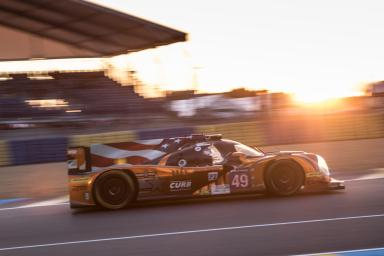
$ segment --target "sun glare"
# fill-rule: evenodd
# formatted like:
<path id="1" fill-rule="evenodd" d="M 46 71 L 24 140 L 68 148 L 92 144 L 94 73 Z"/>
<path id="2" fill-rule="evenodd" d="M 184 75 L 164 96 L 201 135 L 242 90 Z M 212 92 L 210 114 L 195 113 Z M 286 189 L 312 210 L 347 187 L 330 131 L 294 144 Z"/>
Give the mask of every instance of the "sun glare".
<path id="1" fill-rule="evenodd" d="M 316 86 L 313 88 L 299 88 L 292 92 L 293 98 L 296 102 L 300 104 L 311 105 L 316 105 L 324 103 L 328 103 L 336 101 L 341 98 L 347 97 L 358 96 L 362 94 L 360 91 L 355 88 L 350 87 L 346 86 L 338 86 L 329 84 L 328 86 Z"/>
<path id="2" fill-rule="evenodd" d="M 320 103 L 336 99 L 343 96 L 330 95 L 326 93 L 322 93 L 314 92 L 305 93 L 301 92 L 302 93 L 298 93 L 294 94 L 294 98 L 296 102 L 300 103 L 309 104 L 316 103 Z"/>

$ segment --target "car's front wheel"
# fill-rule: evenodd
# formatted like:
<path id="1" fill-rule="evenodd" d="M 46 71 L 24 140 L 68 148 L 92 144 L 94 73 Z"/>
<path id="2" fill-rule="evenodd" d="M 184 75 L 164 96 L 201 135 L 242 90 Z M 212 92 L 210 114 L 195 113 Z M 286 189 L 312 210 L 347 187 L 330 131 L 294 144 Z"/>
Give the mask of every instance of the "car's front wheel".
<path id="1" fill-rule="evenodd" d="M 274 163 L 266 170 L 264 179 L 267 191 L 270 194 L 280 196 L 289 196 L 294 194 L 298 192 L 304 183 L 304 174 L 300 166 L 296 163 L 290 160 L 279 160 Z"/>
<path id="2" fill-rule="evenodd" d="M 135 184 L 133 180 L 129 175 L 122 171 L 113 170 L 104 173 L 99 177 L 96 180 L 94 187 L 94 193 L 97 204 L 104 208 L 114 210 L 120 209 L 125 207 L 129 205 L 135 198 Z"/>

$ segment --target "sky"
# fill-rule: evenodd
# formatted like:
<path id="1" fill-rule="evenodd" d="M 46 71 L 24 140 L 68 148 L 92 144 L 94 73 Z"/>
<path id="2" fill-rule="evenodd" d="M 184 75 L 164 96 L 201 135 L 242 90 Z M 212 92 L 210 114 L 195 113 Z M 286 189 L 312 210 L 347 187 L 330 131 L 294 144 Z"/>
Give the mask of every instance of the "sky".
<path id="1" fill-rule="evenodd" d="M 181 1 L 177 0 L 87 0 L 92 2 L 110 7 L 188 33 L 188 41 L 115 58 L 113 62 L 120 68 L 129 68 L 137 70 L 139 78 L 151 88 L 155 87 L 165 90 L 180 90 L 193 88 L 203 92 L 217 92 L 230 90 L 239 87 L 296 93 L 297 99 L 312 100 L 361 94 L 362 85 L 373 81 L 384 80 L 384 34 L 382 30 L 384 23 L 382 16 L 384 9 L 384 1 L 378 0 L 209 0 Z"/>
<path id="2" fill-rule="evenodd" d="M 358 94 L 365 83 L 384 79 L 384 34 L 382 30 L 384 23 L 382 16 L 384 9 L 384 1 L 378 0 L 263 0 L 208 0 L 181 1 L 177 0 L 92 0 L 98 3 L 187 32 L 190 41 L 149 51 L 147 59 L 152 62 L 152 72 L 149 64 L 138 66 L 144 79 L 168 89 L 180 89 L 195 87 L 202 91 L 221 91 L 241 86 L 246 88 L 293 92 L 304 99 L 311 97 L 329 97 L 353 95 Z M 136 61 L 137 56 L 132 56 L 133 65 Z"/>

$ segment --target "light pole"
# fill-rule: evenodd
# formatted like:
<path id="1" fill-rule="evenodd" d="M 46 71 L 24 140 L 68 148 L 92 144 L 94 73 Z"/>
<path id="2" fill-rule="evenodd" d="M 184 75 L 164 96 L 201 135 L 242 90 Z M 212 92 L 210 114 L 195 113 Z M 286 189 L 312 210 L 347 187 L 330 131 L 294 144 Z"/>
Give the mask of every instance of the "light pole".
<path id="1" fill-rule="evenodd" d="M 193 66 L 193 72 L 192 83 L 192 87 L 195 93 L 196 91 L 197 93 L 199 85 L 198 82 L 199 84 L 198 77 L 198 70 L 203 68 L 198 66 Z"/>

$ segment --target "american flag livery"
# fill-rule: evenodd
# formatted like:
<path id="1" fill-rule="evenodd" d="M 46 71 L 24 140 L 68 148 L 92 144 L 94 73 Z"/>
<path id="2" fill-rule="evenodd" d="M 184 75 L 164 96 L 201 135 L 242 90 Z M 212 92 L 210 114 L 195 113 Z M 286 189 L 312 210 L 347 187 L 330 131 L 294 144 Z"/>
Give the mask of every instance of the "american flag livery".
<path id="1" fill-rule="evenodd" d="M 320 156 L 312 153 L 281 151 L 283 152 L 264 153 L 256 148 L 252 148 L 235 141 L 222 139 L 220 135 L 193 134 L 186 137 L 167 138 L 104 144 L 94 144 L 90 146 L 80 146 L 68 149 L 68 167 L 70 194 L 70 206 L 73 208 L 98 205 L 104 208 L 114 210 L 124 208 L 135 201 L 157 199 L 163 199 L 221 195 L 242 193 L 265 192 L 280 196 L 292 195 L 303 189 L 325 190 L 344 189 L 343 181 L 337 181 L 330 176 L 326 161 Z"/>
<path id="2" fill-rule="evenodd" d="M 176 150 L 190 141 L 190 138 L 186 137 L 179 137 L 175 138 L 144 140 L 128 142 L 101 144 L 94 144 L 90 146 L 92 169 L 95 170 L 102 168 L 111 166 L 122 163 L 135 165 L 142 164 L 156 164 L 159 159 L 165 155 Z"/>

